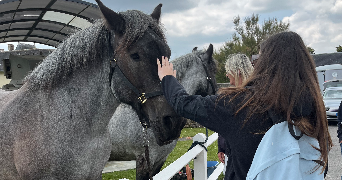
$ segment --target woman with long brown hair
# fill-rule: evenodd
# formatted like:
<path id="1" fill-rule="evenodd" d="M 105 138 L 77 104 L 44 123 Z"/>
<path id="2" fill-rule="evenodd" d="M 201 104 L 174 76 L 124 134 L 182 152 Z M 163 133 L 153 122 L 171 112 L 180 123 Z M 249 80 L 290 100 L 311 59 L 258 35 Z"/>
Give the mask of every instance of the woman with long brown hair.
<path id="1" fill-rule="evenodd" d="M 220 89 L 219 95 L 208 96 L 204 97 L 198 96 L 189 96 L 173 76 L 177 73 L 173 71 L 172 64 L 167 59 L 162 58 L 162 68 L 159 61 L 157 61 L 159 78 L 162 80 L 162 85 L 165 97 L 179 115 L 193 120 L 222 135 L 227 142 L 229 142 L 231 152 L 228 161 L 225 180 L 241 180 L 246 179 L 247 173 L 250 167 L 259 144 L 265 133 L 269 129 L 273 126 L 273 121 L 269 114 L 270 110 L 279 116 L 284 117 L 289 124 L 292 124 L 299 128 L 304 135 L 316 139 L 320 147 L 311 147 L 321 155 L 317 160 L 322 166 L 317 165 L 314 171 L 320 176 L 327 164 L 328 152 L 332 144 L 328 128 L 324 106 L 318 83 L 314 62 L 305 45 L 300 36 L 293 32 L 283 32 L 269 37 L 261 46 L 259 59 L 250 78 L 245 81 L 240 87 L 226 88 Z"/>

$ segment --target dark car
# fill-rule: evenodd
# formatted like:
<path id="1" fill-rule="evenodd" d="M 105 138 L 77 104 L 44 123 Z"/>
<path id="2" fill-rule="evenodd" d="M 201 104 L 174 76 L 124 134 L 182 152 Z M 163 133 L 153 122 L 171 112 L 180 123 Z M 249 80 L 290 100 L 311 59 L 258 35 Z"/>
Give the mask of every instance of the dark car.
<path id="1" fill-rule="evenodd" d="M 330 87 L 326 89 L 323 96 L 323 100 L 325 105 L 326 113 L 328 121 L 337 121 L 337 114 L 339 107 L 340 104 L 342 100 L 342 87 Z"/>

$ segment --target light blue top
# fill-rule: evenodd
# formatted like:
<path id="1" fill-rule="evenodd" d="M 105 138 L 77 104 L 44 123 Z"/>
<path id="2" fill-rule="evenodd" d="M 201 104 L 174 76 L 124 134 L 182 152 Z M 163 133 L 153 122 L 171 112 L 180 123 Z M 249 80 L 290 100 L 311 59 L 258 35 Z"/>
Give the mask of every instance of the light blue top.
<path id="1" fill-rule="evenodd" d="M 287 121 L 273 125 L 268 131 L 267 131 L 260 143 L 253 159 L 253 161 L 248 173 L 246 180 L 318 180 L 324 180 L 324 173 L 320 174 L 322 170 L 322 165 L 316 172 L 311 172 L 318 164 L 311 160 L 319 160 L 320 152 L 312 147 L 313 146 L 319 148 L 319 144 L 317 139 L 304 135 L 298 140 L 297 140 L 290 134 Z M 293 127 L 297 135 L 298 135 L 300 131 L 297 127 Z"/>

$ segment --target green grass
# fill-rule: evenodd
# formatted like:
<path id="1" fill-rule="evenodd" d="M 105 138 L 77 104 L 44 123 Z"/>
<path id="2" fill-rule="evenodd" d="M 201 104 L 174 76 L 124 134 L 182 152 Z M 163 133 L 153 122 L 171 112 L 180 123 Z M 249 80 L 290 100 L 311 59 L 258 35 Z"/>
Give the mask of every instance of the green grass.
<path id="1" fill-rule="evenodd" d="M 163 169 L 169 165 L 180 157 L 185 153 L 186 153 L 188 149 L 191 145 L 192 144 L 192 140 L 187 140 L 189 141 L 178 141 L 176 146 L 172 152 L 169 155 L 167 159 L 162 168 Z M 129 170 L 110 173 L 103 174 L 102 177 L 103 180 L 116 180 L 125 178 L 128 179 L 133 180 L 136 178 L 135 173 L 136 173 L 135 169 L 133 170 Z M 205 128 L 183 128 L 180 137 L 192 137 L 198 133 L 202 133 L 205 134 Z M 217 153 L 218 149 L 217 141 L 216 140 L 213 144 L 208 147 L 207 160 L 210 161 L 218 161 Z M 213 131 L 209 130 L 208 129 L 208 134 L 209 136 L 214 133 Z M 224 176 L 221 174 L 218 179 L 219 180 L 223 180 Z M 190 167 L 193 168 L 193 159 L 190 163 Z"/>
<path id="2" fill-rule="evenodd" d="M 205 128 L 183 128 L 181 132 L 180 138 L 181 137 L 192 137 L 199 133 L 201 133 L 205 134 L 206 132 Z M 208 129 L 208 136 L 209 136 L 214 133 L 214 132 Z"/>
<path id="3" fill-rule="evenodd" d="M 117 180 L 125 178 L 131 180 L 135 180 L 136 178 L 136 170 L 134 169 L 130 169 L 132 170 L 120 171 L 110 173 L 106 173 L 102 175 L 102 180 Z"/>

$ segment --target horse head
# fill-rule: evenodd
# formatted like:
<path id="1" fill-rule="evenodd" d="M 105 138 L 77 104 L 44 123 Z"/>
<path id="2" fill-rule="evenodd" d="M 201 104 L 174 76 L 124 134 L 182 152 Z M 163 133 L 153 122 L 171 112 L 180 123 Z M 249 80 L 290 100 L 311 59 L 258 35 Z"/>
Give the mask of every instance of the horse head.
<path id="1" fill-rule="evenodd" d="M 193 51 L 193 53 L 197 55 L 201 60 L 203 63 L 204 72 L 205 72 L 207 77 L 205 81 L 206 81 L 206 83 L 202 83 L 200 87 L 197 88 L 195 94 L 201 95 L 204 96 L 212 94 L 215 94 L 218 88 L 217 89 L 217 84 L 215 76 L 217 71 L 217 63 L 215 59 L 213 57 L 213 46 L 211 43 L 208 48 L 205 52 L 203 51 Z"/>
<path id="2" fill-rule="evenodd" d="M 151 126 L 155 135 L 159 145 L 167 144 L 180 136 L 181 130 L 185 124 L 185 121 L 175 113 L 171 106 L 169 106 L 164 96 L 161 95 L 162 90 L 160 85 L 160 81 L 158 77 L 157 64 L 155 63 L 157 58 L 161 59 L 161 56 L 170 57 L 171 52 L 159 23 L 162 4 L 160 4 L 156 7 L 151 15 L 147 15 L 139 11 L 134 10 L 117 13 L 111 10 L 102 4 L 100 0 L 96 0 L 99 6 L 107 27 L 113 34 L 113 39 L 112 43 L 115 61 L 112 66 L 112 84 L 116 85 L 111 87 L 115 97 L 120 101 L 131 105 L 136 111 L 143 124 L 147 127 Z"/>
<path id="3" fill-rule="evenodd" d="M 202 50 L 197 50 L 197 47 L 194 48 L 191 53 L 185 55 L 173 60 L 174 67 L 181 70 L 177 70 L 177 77 L 189 94 L 193 94 L 205 96 L 211 94 L 215 94 L 217 89 L 217 85 L 215 76 L 217 69 L 217 64 L 216 60 L 212 57 L 213 53 L 213 46 L 211 43 L 206 51 Z"/>

